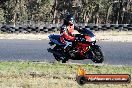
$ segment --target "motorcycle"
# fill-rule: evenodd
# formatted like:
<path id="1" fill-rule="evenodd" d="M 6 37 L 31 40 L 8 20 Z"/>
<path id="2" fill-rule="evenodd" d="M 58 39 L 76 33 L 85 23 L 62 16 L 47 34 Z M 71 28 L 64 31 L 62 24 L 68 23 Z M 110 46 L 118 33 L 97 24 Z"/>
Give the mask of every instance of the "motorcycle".
<path id="1" fill-rule="evenodd" d="M 70 44 L 65 48 L 67 49 L 64 49 L 65 44 L 63 44 L 60 40 L 60 35 L 56 35 L 52 34 L 48 36 L 50 40 L 49 45 L 50 43 L 50 46 L 56 45 L 52 48 L 48 48 L 48 50 L 47 48 L 48 52 L 53 53 L 54 58 L 58 61 L 62 61 L 62 63 L 66 63 L 69 59 L 75 60 L 79 60 L 90 59 L 95 63 L 102 63 L 104 61 L 104 57 L 100 46 L 96 45 L 96 39 L 94 33 L 88 28 L 84 28 L 80 30 L 77 31 L 81 34 L 74 34 L 75 38 L 75 41 Z"/>

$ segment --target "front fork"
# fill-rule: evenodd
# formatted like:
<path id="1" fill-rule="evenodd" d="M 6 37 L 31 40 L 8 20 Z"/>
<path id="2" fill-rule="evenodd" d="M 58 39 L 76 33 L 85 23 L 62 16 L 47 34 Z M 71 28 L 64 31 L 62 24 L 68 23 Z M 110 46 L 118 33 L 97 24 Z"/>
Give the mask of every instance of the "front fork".
<path id="1" fill-rule="evenodd" d="M 91 44 L 88 48 L 87 52 L 84 53 L 86 54 L 84 54 L 86 58 L 91 59 L 92 59 L 95 54 L 94 55 L 93 49 L 94 47 L 92 46 L 96 46 L 94 42 L 93 44 Z"/>
<path id="2" fill-rule="evenodd" d="M 91 46 L 90 47 L 90 48 L 87 54 L 89 54 L 88 57 L 89 55 L 89 59 L 93 59 L 93 58 L 95 55 L 94 51 L 93 53 L 94 49 L 102 48 L 101 47 L 97 45 L 93 45 Z"/>
<path id="3" fill-rule="evenodd" d="M 89 46 L 85 48 L 80 50 L 80 55 L 85 57 L 87 52 L 89 51 L 91 47 Z"/>

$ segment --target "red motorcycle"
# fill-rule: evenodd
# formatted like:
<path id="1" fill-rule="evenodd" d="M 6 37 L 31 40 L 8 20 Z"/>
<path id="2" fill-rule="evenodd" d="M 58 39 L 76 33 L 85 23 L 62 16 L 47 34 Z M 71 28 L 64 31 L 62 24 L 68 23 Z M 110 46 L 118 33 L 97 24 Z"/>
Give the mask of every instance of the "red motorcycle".
<path id="1" fill-rule="evenodd" d="M 70 59 L 74 60 L 78 60 L 91 59 L 93 62 L 98 63 L 102 63 L 104 61 L 104 57 L 100 46 L 96 45 L 96 39 L 94 34 L 91 30 L 87 28 L 84 28 L 78 31 L 81 34 L 75 34 L 76 39 L 75 40 L 73 43 L 66 47 L 66 50 L 64 50 L 64 46 L 65 46 L 60 40 L 60 35 L 56 35 L 52 34 L 48 36 L 50 40 L 49 45 L 50 43 L 50 46 L 56 45 L 52 48 L 47 49 L 49 53 L 50 52 L 54 54 L 53 55 L 57 61 L 62 61 L 62 63 L 66 63 L 66 61 L 68 61 Z"/>

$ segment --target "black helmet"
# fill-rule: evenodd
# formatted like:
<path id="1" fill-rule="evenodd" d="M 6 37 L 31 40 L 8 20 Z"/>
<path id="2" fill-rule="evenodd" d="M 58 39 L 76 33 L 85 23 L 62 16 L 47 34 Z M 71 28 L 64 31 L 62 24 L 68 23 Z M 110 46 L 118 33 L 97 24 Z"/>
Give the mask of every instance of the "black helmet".
<path id="1" fill-rule="evenodd" d="M 64 20 L 64 23 L 67 24 L 68 24 L 72 25 L 74 22 L 74 17 L 72 15 L 68 14 L 68 16 L 67 14 Z"/>

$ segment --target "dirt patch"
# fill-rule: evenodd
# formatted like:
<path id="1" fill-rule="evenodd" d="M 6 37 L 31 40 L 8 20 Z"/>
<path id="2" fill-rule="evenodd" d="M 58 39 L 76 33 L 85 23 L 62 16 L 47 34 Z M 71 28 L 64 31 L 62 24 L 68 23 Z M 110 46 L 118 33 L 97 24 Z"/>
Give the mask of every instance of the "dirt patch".
<path id="1" fill-rule="evenodd" d="M 97 41 L 107 41 L 120 42 L 132 42 L 132 32 L 130 31 L 119 31 L 121 32 L 115 31 L 106 31 L 102 32 L 95 32 L 96 37 Z"/>
<path id="2" fill-rule="evenodd" d="M 48 39 L 48 35 L 50 34 L 0 34 L 0 39 L 20 39 L 33 40 L 39 40 Z"/>
<path id="3" fill-rule="evenodd" d="M 132 42 L 132 32 L 130 31 L 119 31 L 121 32 L 115 31 L 98 31 L 94 32 L 96 36 L 97 41 L 111 41 L 116 42 L 114 41 L 119 42 Z M 19 39 L 34 40 L 41 40 L 48 39 L 48 35 L 53 34 L 51 33 L 49 33 L 44 34 L 0 34 L 0 39 Z M 79 32 L 75 31 L 75 34 Z M 52 33 L 55 34 L 59 34 L 57 33 Z"/>

